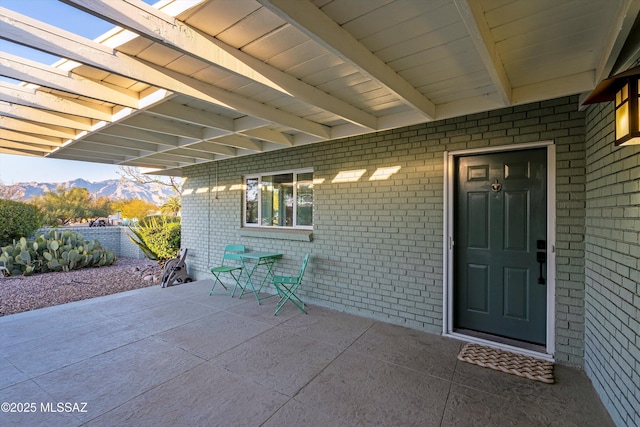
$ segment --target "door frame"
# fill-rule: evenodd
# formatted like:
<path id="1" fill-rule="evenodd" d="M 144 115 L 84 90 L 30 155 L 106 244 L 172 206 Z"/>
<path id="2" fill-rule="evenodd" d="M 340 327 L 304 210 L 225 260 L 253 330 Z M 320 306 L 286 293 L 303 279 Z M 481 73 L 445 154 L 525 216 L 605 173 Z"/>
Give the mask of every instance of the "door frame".
<path id="1" fill-rule="evenodd" d="M 556 147 L 554 141 L 541 141 L 539 142 L 519 144 L 505 146 L 449 151 L 444 151 L 444 174 L 443 269 L 443 335 L 460 340 L 481 344 L 546 360 L 553 361 L 555 350 L 555 330 L 556 246 Z M 546 268 L 547 286 L 547 296 L 546 349 L 544 353 L 475 337 L 456 332 L 453 327 L 454 243 L 454 232 L 455 220 L 454 216 L 455 168 L 455 161 L 456 157 L 468 155 L 518 151 L 536 148 L 547 148 L 547 258 Z"/>

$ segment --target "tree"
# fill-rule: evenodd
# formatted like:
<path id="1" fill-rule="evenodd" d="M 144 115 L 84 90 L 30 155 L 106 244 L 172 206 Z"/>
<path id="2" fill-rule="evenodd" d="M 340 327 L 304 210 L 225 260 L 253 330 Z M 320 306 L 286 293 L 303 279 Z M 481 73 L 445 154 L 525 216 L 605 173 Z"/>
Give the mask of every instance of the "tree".
<path id="1" fill-rule="evenodd" d="M 84 188 L 77 188 L 67 189 L 60 184 L 55 191 L 46 192 L 42 195 L 33 199 L 33 203 L 41 209 L 44 213 L 46 223 L 50 225 L 55 225 L 60 224 L 65 225 L 71 222 L 94 217 L 90 207 L 91 203 L 91 199 L 89 191 Z"/>
<path id="2" fill-rule="evenodd" d="M 169 216 L 177 216 L 181 210 L 181 197 L 183 189 L 183 182 L 181 177 L 148 175 L 141 172 L 139 168 L 127 166 L 120 166 L 120 170 L 119 174 L 122 180 L 133 182 L 137 184 L 155 184 L 170 188 L 174 191 L 175 195 L 168 197 L 166 201 L 160 208 L 162 214 Z M 144 215 L 129 216 L 122 211 L 122 216 L 126 218 L 142 218 L 150 213 L 150 210 Z M 154 209 L 158 208 L 154 205 Z M 138 210 L 136 213 L 140 213 Z"/>
<path id="3" fill-rule="evenodd" d="M 178 196 L 170 196 L 166 201 L 160 208 L 162 213 L 167 216 L 176 216 L 180 213 L 181 209 L 181 198 Z"/>
<path id="4" fill-rule="evenodd" d="M 104 196 L 93 200 L 87 188 L 74 188 L 68 189 L 60 184 L 55 191 L 47 192 L 40 196 L 33 199 L 33 203 L 41 209 L 44 213 L 45 219 L 45 223 L 51 225 L 65 225 L 71 222 L 77 222 L 98 217 L 107 217 L 112 211 L 112 201 Z"/>
<path id="5" fill-rule="evenodd" d="M 181 177 L 167 176 L 168 177 L 143 174 L 139 168 L 127 166 L 120 166 L 120 175 L 122 179 L 140 184 L 150 184 L 152 183 L 171 188 L 179 196 L 181 196 L 183 190 Z"/>
<path id="6" fill-rule="evenodd" d="M 113 202 L 112 207 L 117 210 L 121 210 L 121 216 L 124 218 L 132 219 L 136 218 L 140 219 L 145 217 L 153 213 L 158 209 L 156 205 L 141 199 L 133 199 L 129 200 L 122 200 Z"/>
<path id="7" fill-rule="evenodd" d="M 107 197 L 99 197 L 92 200 L 91 204 L 92 216 L 93 218 L 106 217 L 112 214 L 114 210 L 113 207 L 113 201 Z"/>

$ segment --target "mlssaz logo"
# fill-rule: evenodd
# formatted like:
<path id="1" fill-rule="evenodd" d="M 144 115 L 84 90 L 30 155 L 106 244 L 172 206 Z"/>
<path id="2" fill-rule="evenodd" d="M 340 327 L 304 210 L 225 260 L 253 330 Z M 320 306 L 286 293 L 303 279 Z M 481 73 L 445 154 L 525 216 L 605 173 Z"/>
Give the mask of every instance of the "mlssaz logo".
<path id="1" fill-rule="evenodd" d="M 56 413 L 87 413 L 87 402 L 41 402 L 40 407 L 40 412 Z"/>

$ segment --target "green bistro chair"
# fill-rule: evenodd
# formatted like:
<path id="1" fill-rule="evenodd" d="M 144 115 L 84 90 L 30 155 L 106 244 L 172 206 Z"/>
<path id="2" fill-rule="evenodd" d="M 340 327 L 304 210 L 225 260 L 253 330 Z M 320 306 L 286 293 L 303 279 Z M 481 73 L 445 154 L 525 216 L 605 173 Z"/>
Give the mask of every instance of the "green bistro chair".
<path id="1" fill-rule="evenodd" d="M 240 279 L 243 270 L 241 254 L 245 253 L 245 246 L 241 245 L 227 245 L 225 247 L 221 265 L 210 269 L 215 278 L 215 280 L 210 292 L 210 295 L 217 294 L 229 294 L 233 297 L 237 288 L 245 289 L 240 283 Z M 233 291 L 231 293 L 221 279 L 222 275 L 228 275 L 233 279 L 234 285 Z M 215 288 L 218 283 L 226 290 L 224 291 L 214 291 Z"/>
<path id="2" fill-rule="evenodd" d="M 308 252 L 304 258 L 299 274 L 296 276 L 274 276 L 271 281 L 277 291 L 279 298 L 274 315 L 277 315 L 287 301 L 290 301 L 304 313 L 307 313 L 304 308 L 305 304 L 298 296 L 296 292 L 301 284 L 305 270 L 307 266 L 310 256 Z"/>

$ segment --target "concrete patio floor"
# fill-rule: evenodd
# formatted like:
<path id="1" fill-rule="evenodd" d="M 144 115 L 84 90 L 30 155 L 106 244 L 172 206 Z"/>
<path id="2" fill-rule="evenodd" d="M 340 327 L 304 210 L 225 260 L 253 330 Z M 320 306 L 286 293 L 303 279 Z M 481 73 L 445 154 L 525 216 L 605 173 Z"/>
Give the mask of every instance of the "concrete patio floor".
<path id="1" fill-rule="evenodd" d="M 456 361 L 462 342 L 311 305 L 306 316 L 289 303 L 274 317 L 275 299 L 268 299 L 259 306 L 250 297 L 208 296 L 211 281 L 201 281 L 163 289 L 157 286 L 0 318 L 0 402 L 14 403 L 8 409 L 24 412 L 0 412 L 0 426 L 356 426 L 506 426 L 605 426 L 613 424 L 583 371 L 556 365 L 556 385 L 547 385 Z"/>

